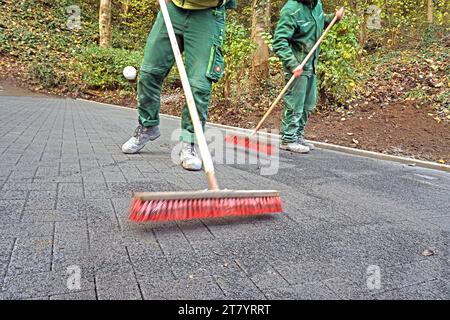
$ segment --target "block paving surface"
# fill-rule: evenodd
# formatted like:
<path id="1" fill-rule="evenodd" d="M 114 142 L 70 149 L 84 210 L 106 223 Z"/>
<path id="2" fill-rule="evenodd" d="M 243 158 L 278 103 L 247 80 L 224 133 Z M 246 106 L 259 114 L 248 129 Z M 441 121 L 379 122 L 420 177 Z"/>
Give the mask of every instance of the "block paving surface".
<path id="1" fill-rule="evenodd" d="M 171 160 L 172 149 L 178 142 L 171 139 L 173 131 L 179 127 L 179 120 L 161 117 L 162 136 L 135 155 L 123 155 L 120 148 L 135 130 L 137 116 L 134 110 L 69 99 L 4 96 L 0 99 L 0 299 L 341 299 L 449 299 L 450 177 L 447 173 L 317 149 L 308 155 L 297 155 L 281 151 L 278 172 L 274 175 L 261 175 L 258 165 L 216 165 L 220 185 L 229 189 L 275 189 L 281 192 L 285 212 L 274 215 L 137 224 L 127 220 L 128 208 L 133 191 L 172 191 L 205 189 L 206 183 L 202 172 L 187 172 Z M 428 256 L 421 254 L 429 249 L 435 254 Z M 72 282 L 79 274 L 81 282 Z"/>

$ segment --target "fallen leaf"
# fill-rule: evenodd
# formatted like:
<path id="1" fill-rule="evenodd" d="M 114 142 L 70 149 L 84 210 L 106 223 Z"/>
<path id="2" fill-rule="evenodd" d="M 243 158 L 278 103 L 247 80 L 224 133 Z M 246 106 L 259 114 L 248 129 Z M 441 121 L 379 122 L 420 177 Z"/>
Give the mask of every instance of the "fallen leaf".
<path id="1" fill-rule="evenodd" d="M 436 251 L 429 249 L 424 250 L 421 254 L 423 256 L 431 256 L 436 255 Z"/>

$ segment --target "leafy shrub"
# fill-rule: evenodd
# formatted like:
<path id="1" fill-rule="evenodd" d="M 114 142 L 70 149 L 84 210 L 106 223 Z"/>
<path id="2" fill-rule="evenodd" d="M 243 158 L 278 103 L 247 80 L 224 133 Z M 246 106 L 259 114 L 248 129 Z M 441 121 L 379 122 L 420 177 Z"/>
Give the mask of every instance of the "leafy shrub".
<path id="1" fill-rule="evenodd" d="M 319 91 L 323 97 L 333 104 L 342 104 L 351 99 L 357 97 L 358 63 L 358 57 L 363 53 L 358 41 L 358 31 L 359 33 L 358 19 L 354 15 L 347 13 L 346 17 L 331 30 L 321 47 L 321 51 L 320 62 L 318 66 Z"/>
<path id="2" fill-rule="evenodd" d="M 232 93 L 233 88 L 231 88 L 232 85 L 238 88 L 245 75 L 249 73 L 246 70 L 250 64 L 252 53 L 255 48 L 255 44 L 250 39 L 249 30 L 239 23 L 233 14 L 227 18 L 226 37 L 222 48 L 225 62 L 225 74 L 223 79 L 214 86 L 214 94 L 221 98 L 229 98 Z"/>
<path id="3" fill-rule="evenodd" d="M 119 6 L 113 6 L 113 19 L 115 20 L 113 24 L 113 32 L 112 43 L 113 47 L 125 48 L 131 50 L 142 50 L 145 44 L 152 25 L 156 18 L 156 14 L 159 8 L 157 1 L 128 0 L 118 0 Z"/>
<path id="4" fill-rule="evenodd" d="M 59 70 L 58 71 L 59 62 L 56 57 L 48 56 L 39 56 L 29 64 L 29 70 L 34 79 L 36 79 L 43 87 L 48 89 L 64 85 L 67 83 L 67 77 L 65 73 Z"/>
<path id="5" fill-rule="evenodd" d="M 81 78 L 85 86 L 92 89 L 114 89 L 121 88 L 128 91 L 134 91 L 134 85 L 122 75 L 123 69 L 127 66 L 133 66 L 138 70 L 143 57 L 141 52 L 114 48 L 102 48 L 94 46 L 89 46 L 82 49 L 80 53 L 76 57 L 75 71 Z"/>
<path id="6" fill-rule="evenodd" d="M 3 31 L 1 25 L 0 27 L 0 54 L 5 53 L 9 53 L 11 50 L 11 45 L 8 39 L 6 34 Z"/>

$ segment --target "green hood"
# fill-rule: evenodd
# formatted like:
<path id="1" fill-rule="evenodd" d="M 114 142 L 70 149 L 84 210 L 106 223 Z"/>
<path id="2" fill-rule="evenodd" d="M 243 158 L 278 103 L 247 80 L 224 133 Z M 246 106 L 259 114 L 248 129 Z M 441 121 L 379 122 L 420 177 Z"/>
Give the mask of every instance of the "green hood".
<path id="1" fill-rule="evenodd" d="M 297 0 L 297 1 L 307 5 L 312 5 L 313 8 L 317 5 L 318 1 L 319 0 Z"/>
<path id="2" fill-rule="evenodd" d="M 323 11 L 321 0 L 288 0 L 282 9 L 273 40 L 272 46 L 275 52 L 280 58 L 289 74 L 293 70 L 299 65 L 310 51 L 323 32 L 332 20 L 335 14 L 326 15 Z M 318 61 L 319 49 L 317 49 L 314 54 L 304 67 L 304 74 L 315 71 Z"/>

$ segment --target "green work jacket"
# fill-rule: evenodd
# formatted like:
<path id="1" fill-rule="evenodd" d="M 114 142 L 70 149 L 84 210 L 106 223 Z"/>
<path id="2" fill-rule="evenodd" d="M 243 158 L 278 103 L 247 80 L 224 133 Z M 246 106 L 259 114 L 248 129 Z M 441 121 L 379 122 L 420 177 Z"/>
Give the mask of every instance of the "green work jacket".
<path id="1" fill-rule="evenodd" d="M 288 0 L 280 12 L 280 17 L 275 32 L 273 44 L 273 49 L 282 61 L 286 71 L 292 72 L 303 60 L 310 51 L 323 32 L 332 20 L 335 14 L 326 15 L 323 11 L 321 0 L 313 0 L 309 1 L 301 0 Z M 315 74 L 320 48 L 318 48 L 315 53 L 309 60 L 304 68 L 304 74 Z"/>

